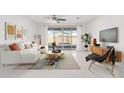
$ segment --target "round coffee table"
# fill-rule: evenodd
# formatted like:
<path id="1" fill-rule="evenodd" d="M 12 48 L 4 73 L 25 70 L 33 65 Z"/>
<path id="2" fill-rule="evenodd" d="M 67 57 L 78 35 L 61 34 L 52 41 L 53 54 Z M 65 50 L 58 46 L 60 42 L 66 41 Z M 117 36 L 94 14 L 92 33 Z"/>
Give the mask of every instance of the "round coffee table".
<path id="1" fill-rule="evenodd" d="M 46 52 L 46 53 L 48 57 L 48 60 L 55 60 L 59 58 L 63 59 L 64 57 L 64 52 L 62 51 L 59 53 L 54 53 L 51 51 L 50 51 Z"/>
<path id="2" fill-rule="evenodd" d="M 64 57 L 64 52 L 62 51 L 59 53 L 54 53 L 51 51 L 47 51 L 49 52 L 46 52 L 48 60 L 48 65 L 50 66 L 56 64 L 54 63 L 58 61 L 57 60 L 65 58 Z"/>

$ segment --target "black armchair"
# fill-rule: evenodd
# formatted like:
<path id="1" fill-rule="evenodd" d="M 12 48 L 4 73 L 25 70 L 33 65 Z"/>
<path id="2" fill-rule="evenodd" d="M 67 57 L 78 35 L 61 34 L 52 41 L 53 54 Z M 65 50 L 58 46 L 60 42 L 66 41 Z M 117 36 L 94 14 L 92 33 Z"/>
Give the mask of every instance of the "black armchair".
<path id="1" fill-rule="evenodd" d="M 111 55 L 112 61 L 112 74 L 113 72 L 113 71 L 115 63 L 115 51 L 114 47 L 110 47 L 109 50 L 104 54 L 106 55 L 100 56 L 95 54 L 91 54 L 86 57 L 86 60 L 87 62 L 91 60 L 91 62 L 88 69 L 90 70 L 90 68 L 91 68 L 94 63 L 95 65 L 95 62 L 97 62 L 101 63 L 108 59 L 108 57 L 110 57 Z"/>

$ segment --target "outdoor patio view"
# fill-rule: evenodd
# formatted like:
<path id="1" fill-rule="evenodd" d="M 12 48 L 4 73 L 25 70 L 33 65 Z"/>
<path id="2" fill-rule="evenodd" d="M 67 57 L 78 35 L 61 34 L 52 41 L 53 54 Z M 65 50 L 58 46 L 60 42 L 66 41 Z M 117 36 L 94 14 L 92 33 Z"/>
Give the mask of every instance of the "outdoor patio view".
<path id="1" fill-rule="evenodd" d="M 55 42 L 56 40 L 57 48 L 64 50 L 75 50 L 76 48 L 77 33 L 77 32 L 76 28 L 48 28 L 48 47 L 50 51 L 52 48 L 52 46 L 51 46 L 53 42 Z"/>

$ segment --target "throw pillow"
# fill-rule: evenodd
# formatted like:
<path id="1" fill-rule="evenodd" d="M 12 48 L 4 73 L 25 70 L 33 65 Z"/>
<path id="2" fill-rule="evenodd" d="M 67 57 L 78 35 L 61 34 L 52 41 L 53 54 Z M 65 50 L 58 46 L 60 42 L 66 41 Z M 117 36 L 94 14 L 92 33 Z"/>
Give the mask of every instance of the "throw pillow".
<path id="1" fill-rule="evenodd" d="M 31 48 L 30 44 L 25 44 L 25 49 L 30 49 Z"/>
<path id="2" fill-rule="evenodd" d="M 32 43 L 31 45 L 30 43 L 31 49 L 33 47 Z"/>
<path id="3" fill-rule="evenodd" d="M 20 43 L 17 43 L 20 49 L 23 50 L 25 49 L 24 43 L 22 42 L 18 42 Z"/>
<path id="4" fill-rule="evenodd" d="M 20 51 L 21 50 L 17 44 L 16 43 L 12 43 L 14 44 L 9 45 L 10 50 L 13 51 Z"/>

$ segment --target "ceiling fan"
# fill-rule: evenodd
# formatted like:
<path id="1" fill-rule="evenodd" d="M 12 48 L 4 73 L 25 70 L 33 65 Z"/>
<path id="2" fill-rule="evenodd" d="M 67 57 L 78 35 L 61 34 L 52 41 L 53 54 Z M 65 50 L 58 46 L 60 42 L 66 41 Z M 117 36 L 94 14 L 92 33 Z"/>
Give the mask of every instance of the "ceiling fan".
<path id="1" fill-rule="evenodd" d="M 60 23 L 60 21 L 66 21 L 66 19 L 57 17 L 56 15 L 53 15 L 47 18 L 53 21 L 57 21 L 55 22 Z"/>

